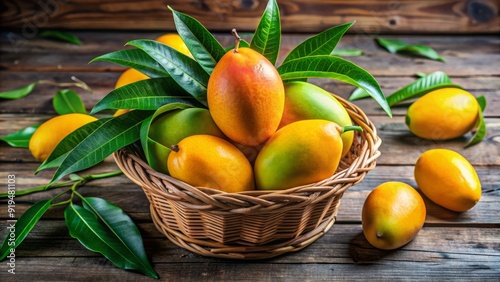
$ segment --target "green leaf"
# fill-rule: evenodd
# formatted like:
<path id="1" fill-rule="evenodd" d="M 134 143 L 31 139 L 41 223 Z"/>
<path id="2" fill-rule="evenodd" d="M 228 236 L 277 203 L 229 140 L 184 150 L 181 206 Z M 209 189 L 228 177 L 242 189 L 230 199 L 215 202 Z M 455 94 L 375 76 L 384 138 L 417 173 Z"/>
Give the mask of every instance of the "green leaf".
<path id="1" fill-rule="evenodd" d="M 402 53 L 419 56 L 431 59 L 440 61 L 445 62 L 445 59 L 440 56 L 434 49 L 425 45 L 419 44 L 411 45 L 401 40 L 395 40 L 379 38 L 376 38 L 376 41 L 383 47 L 391 53 Z"/>
<path id="2" fill-rule="evenodd" d="M 46 211 L 48 210 L 51 204 L 51 200 L 42 200 L 37 202 L 23 213 L 15 223 L 14 229 L 16 230 L 12 233 L 9 225 L 7 228 L 7 235 L 0 249 L 0 260 L 2 260 L 10 255 L 12 249 L 16 249 L 23 241 Z M 10 236 L 14 233 L 14 237 Z M 8 205 L 5 205 L 7 210 Z"/>
<path id="3" fill-rule="evenodd" d="M 226 53 L 224 49 L 216 39 L 199 21 L 187 15 L 174 10 L 170 6 L 169 8 L 172 12 L 177 32 L 183 40 L 193 56 L 208 74 L 211 74 L 215 66 L 222 56 Z"/>
<path id="4" fill-rule="evenodd" d="M 480 108 L 478 112 L 478 121 L 476 125 L 474 130 L 474 134 L 464 147 L 467 148 L 477 144 L 481 142 L 485 137 L 487 133 L 486 126 L 484 119 L 483 113 L 486 108 L 486 103 L 487 105 L 486 99 L 484 96 L 480 96 L 476 98 L 480 107 Z"/>
<path id="5" fill-rule="evenodd" d="M 420 45 L 409 45 L 399 49 L 398 52 L 401 53 L 407 53 L 412 55 L 416 55 L 438 61 L 445 62 L 446 60 L 438 54 L 435 50 L 430 47 L 423 45 L 418 44 Z"/>
<path id="6" fill-rule="evenodd" d="M 82 45 L 82 44 L 78 37 L 70 33 L 66 32 L 51 30 L 44 30 L 46 31 L 42 31 L 39 35 L 44 38 L 51 39 L 57 39 L 78 45 Z"/>
<path id="7" fill-rule="evenodd" d="M 207 87 L 209 76 L 205 70 L 195 61 L 189 57 L 166 45 L 153 40 L 134 40 L 127 43 L 127 45 L 132 45 L 144 51 L 159 63 L 170 75 L 177 83 L 206 107 L 207 103 L 206 97 L 207 93 Z"/>
<path id="8" fill-rule="evenodd" d="M 57 152 L 61 155 L 67 154 L 60 164 L 53 177 L 50 183 L 54 183 L 66 175 L 78 171 L 91 167 L 100 162 L 117 150 L 134 142 L 140 138 L 140 128 L 142 121 L 151 115 L 152 111 L 146 111 L 134 110 L 113 118 L 106 119 L 99 127 L 88 135 L 84 136 L 79 132 L 81 128 L 77 129 L 75 134 L 70 134 L 60 142 L 56 148 L 60 146 L 65 147 L 70 147 L 64 143 L 78 144 L 66 153 Z M 74 140 L 70 138 L 79 137 L 83 139 Z"/>
<path id="9" fill-rule="evenodd" d="M 85 106 L 80 97 L 76 92 L 72 90 L 65 89 L 57 92 L 53 99 L 53 106 L 55 111 L 60 115 L 72 113 L 78 113 L 87 114 Z"/>
<path id="10" fill-rule="evenodd" d="M 277 60 L 280 47 L 281 35 L 281 31 L 280 14 L 278 5 L 276 0 L 269 0 L 268 3 L 250 43 L 250 48 L 258 52 L 268 59 L 274 66 Z"/>
<path id="11" fill-rule="evenodd" d="M 26 96 L 32 92 L 37 83 L 33 82 L 23 87 L 17 89 L 1 92 L 0 93 L 0 98 L 5 99 L 17 99 L 22 98 Z"/>
<path id="12" fill-rule="evenodd" d="M 108 219 L 112 222 L 114 228 L 119 228 L 120 236 L 116 235 L 116 230 L 112 229 L 100 220 L 100 219 L 93 211 L 94 206 L 90 205 L 89 210 L 77 205 L 71 204 L 65 209 L 64 215 L 66 223 L 71 236 L 76 239 L 89 250 L 103 254 L 108 259 L 119 268 L 137 270 L 151 277 L 157 278 L 157 275 L 149 264 L 137 258 L 135 253 L 129 248 L 122 239 L 123 234 L 133 237 L 127 243 L 134 241 L 136 234 L 135 230 L 129 230 L 128 232 L 122 229 L 131 227 L 125 222 L 119 222 L 124 219 L 124 213 L 118 208 L 109 204 L 104 207 L 98 207 L 112 213 L 108 215 Z M 140 245 L 135 248 L 142 247 L 142 239 Z"/>
<path id="13" fill-rule="evenodd" d="M 40 125 L 36 125 L 28 127 L 27 127 L 21 130 L 4 136 L 0 136 L 0 140 L 4 141 L 5 142 L 9 145 L 13 147 L 26 148 L 28 148 L 30 139 L 33 134 L 35 131 Z"/>
<path id="14" fill-rule="evenodd" d="M 334 50 L 331 54 L 331 55 L 344 57 L 359 56 L 363 55 L 364 53 L 364 51 L 357 49 L 343 49 L 339 50 Z"/>
<path id="15" fill-rule="evenodd" d="M 402 88 L 388 96 L 387 99 L 389 106 L 392 106 L 396 104 L 406 100 L 420 97 L 431 91 L 442 88 L 448 87 L 463 88 L 460 86 L 452 83 L 450 78 L 443 72 L 437 71 L 418 79 L 414 82 Z"/>
<path id="16" fill-rule="evenodd" d="M 119 247 L 116 251 L 124 257 L 128 261 L 140 268 L 134 268 L 151 277 L 158 278 L 157 274 L 149 263 L 143 244 L 141 234 L 138 228 L 129 216 L 119 207 L 100 198 L 90 197 L 86 197 L 82 199 L 84 208 L 94 213 L 99 218 L 101 223 L 105 225 L 105 229 L 114 240 Z"/>
<path id="17" fill-rule="evenodd" d="M 169 73 L 155 60 L 145 52 L 139 49 L 125 49 L 105 54 L 95 58 L 90 61 L 90 63 L 97 61 L 106 61 L 114 63 L 135 69 L 152 78 L 163 77 L 170 77 Z"/>
<path id="18" fill-rule="evenodd" d="M 158 78 L 142 80 L 116 89 L 112 91 L 108 94 L 95 105 L 91 112 L 93 114 L 106 109 L 130 109 L 151 110 L 155 110 L 166 104 L 180 102 L 198 107 L 205 107 L 198 102 L 182 88 L 170 77 L 165 77 L 163 78 Z"/>
<path id="19" fill-rule="evenodd" d="M 401 40 L 394 39 L 390 39 L 376 38 L 376 41 L 383 47 L 388 51 L 393 54 L 398 52 L 398 50 L 404 47 L 408 46 L 409 45 L 405 42 Z"/>
<path id="20" fill-rule="evenodd" d="M 294 59 L 310 56 L 319 55 L 333 55 L 334 50 L 342 37 L 345 33 L 355 22 L 351 22 L 345 24 L 339 25 L 328 29 L 320 33 L 305 40 L 294 48 L 287 56 L 284 60 L 283 64 L 284 63 Z"/>
<path id="21" fill-rule="evenodd" d="M 353 92 L 352 92 L 348 99 L 350 101 L 354 101 L 359 99 L 366 98 L 370 97 L 370 94 L 362 88 L 357 87 Z"/>
<path id="22" fill-rule="evenodd" d="M 148 164 L 154 169 L 160 172 L 168 174 L 168 169 L 166 165 L 166 160 L 171 150 L 167 147 L 155 141 L 148 136 L 150 126 L 152 121 L 157 117 L 167 112 L 178 109 L 183 109 L 190 108 L 191 105 L 180 103 L 173 103 L 162 106 L 158 109 L 152 116 L 142 122 L 140 133 L 141 144 L 147 160 Z M 156 153 L 152 155 L 149 151 L 150 148 L 154 148 Z"/>
<path id="23" fill-rule="evenodd" d="M 476 98 L 477 101 L 479 105 L 482 112 L 484 112 L 486 108 L 487 104 L 486 98 L 484 96 L 480 96 Z"/>
<path id="24" fill-rule="evenodd" d="M 312 56 L 295 59 L 281 65 L 278 70 L 283 80 L 298 79 L 314 77 L 317 78 L 327 78 L 339 80 L 353 85 L 362 88 L 367 91 L 370 95 L 384 110 L 388 115 L 392 117 L 391 110 L 379 85 L 373 76 L 363 69 L 353 63 L 338 57 L 326 55 L 319 55 L 317 56 Z"/>

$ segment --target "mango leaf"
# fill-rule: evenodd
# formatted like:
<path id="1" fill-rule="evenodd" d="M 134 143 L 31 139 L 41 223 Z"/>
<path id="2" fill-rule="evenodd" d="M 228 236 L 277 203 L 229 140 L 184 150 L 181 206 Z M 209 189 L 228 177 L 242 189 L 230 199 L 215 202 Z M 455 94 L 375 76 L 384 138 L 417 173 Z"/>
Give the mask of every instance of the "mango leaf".
<path id="1" fill-rule="evenodd" d="M 106 109 L 130 109 L 151 110 L 155 110 L 166 104 L 180 102 L 198 107 L 205 107 L 198 102 L 188 93 L 182 88 L 170 77 L 165 77 L 161 78 L 148 79 L 129 84 L 125 86 L 115 89 L 108 94 L 95 105 L 91 112 L 93 114 Z"/>
<path id="2" fill-rule="evenodd" d="M 376 41 L 383 47 L 388 51 L 393 54 L 397 53 L 399 49 L 409 45 L 407 43 L 401 40 L 393 39 L 386 39 L 382 38 L 378 37 L 380 38 L 376 38 Z"/>
<path id="3" fill-rule="evenodd" d="M 0 98 L 5 99 L 17 99 L 22 98 L 26 96 L 32 92 L 37 83 L 35 82 L 34 82 L 27 85 L 17 89 L 1 92 L 0 93 Z"/>
<path id="4" fill-rule="evenodd" d="M 314 77 L 317 78 L 327 78 L 339 80 L 353 85 L 362 88 L 367 91 L 370 95 L 383 109 L 392 118 L 391 110 L 379 85 L 373 76 L 363 69 L 353 63 L 338 57 L 326 55 L 317 55 L 295 59 L 281 65 L 278 69 L 279 74 L 283 80 L 298 79 Z"/>
<path id="5" fill-rule="evenodd" d="M 281 31 L 280 14 L 278 6 L 276 0 L 269 0 L 268 3 L 250 43 L 250 48 L 258 52 L 268 59 L 274 66 L 277 60 L 280 47 L 281 37 Z"/>
<path id="6" fill-rule="evenodd" d="M 125 49 L 102 55 L 91 60 L 90 63 L 97 61 L 106 61 L 114 63 L 135 69 L 152 78 L 163 77 L 170 77 L 169 73 L 155 60 L 145 52 L 139 49 Z"/>
<path id="7" fill-rule="evenodd" d="M 53 106 L 55 111 L 60 115 L 72 113 L 78 113 L 87 114 L 85 106 L 80 97 L 76 92 L 72 90 L 65 89 L 57 92 L 53 99 Z"/>
<path id="8" fill-rule="evenodd" d="M 163 106 L 159 108 L 152 116 L 144 120 L 141 126 L 140 133 L 141 144 L 148 163 L 152 168 L 160 172 L 168 174 L 168 169 L 166 165 L 166 160 L 171 150 L 167 147 L 159 143 L 152 139 L 148 135 L 150 126 L 152 121 L 157 117 L 167 112 L 178 109 L 184 109 L 192 107 L 191 105 L 180 103 L 172 103 Z M 154 148 L 155 154 L 150 153 L 149 150 L 150 148 Z"/>
<path id="9" fill-rule="evenodd" d="M 138 268 L 134 268 L 151 277 L 157 278 L 157 274 L 149 263 L 143 244 L 142 238 L 139 229 L 128 215 L 119 207 L 100 198 L 90 197 L 82 197 L 82 202 L 85 209 L 94 213 L 99 219 L 101 224 L 105 225 L 105 229 L 118 245 L 120 249 L 117 250 L 125 259 L 130 262 Z"/>
<path id="10" fill-rule="evenodd" d="M 42 200 L 37 202 L 23 213 L 15 223 L 15 229 L 13 233 L 14 237 L 10 237 L 11 231 L 10 226 L 7 227 L 7 236 L 4 241 L 0 249 L 0 260 L 2 260 L 11 254 L 11 249 L 16 249 L 23 241 L 46 211 L 50 208 L 51 200 Z M 14 241 L 10 241 L 11 238 L 14 238 Z"/>
<path id="11" fill-rule="evenodd" d="M 197 20 L 185 14 L 179 12 L 169 7 L 173 14 L 174 22 L 178 33 L 183 40 L 193 56 L 208 74 L 212 73 L 213 69 L 222 56 L 225 54 L 225 50 L 212 34 Z"/>
<path id="12" fill-rule="evenodd" d="M 350 101 L 358 100 L 359 99 L 366 98 L 370 97 L 370 94 L 362 88 L 357 87 L 353 92 L 352 92 L 348 99 Z"/>
<path id="13" fill-rule="evenodd" d="M 474 130 L 474 134 L 464 147 L 467 148 L 477 144 L 482 141 L 485 137 L 487 133 L 486 126 L 484 119 L 483 113 L 486 108 L 487 102 L 485 97 L 484 96 L 480 96 L 476 98 L 480 107 L 479 111 L 478 112 L 478 120 Z"/>
<path id="14" fill-rule="evenodd" d="M 148 111 L 134 110 L 113 118 L 106 119 L 99 127 L 88 135 L 78 140 L 72 140 L 70 136 L 77 137 L 82 137 L 81 133 L 69 135 L 61 141 L 56 148 L 60 146 L 65 147 L 70 147 L 64 143 L 77 144 L 71 150 L 65 153 L 57 152 L 62 155 L 67 154 L 60 164 L 53 176 L 51 184 L 59 180 L 66 175 L 78 171 L 91 167 L 100 162 L 117 150 L 134 142 L 140 138 L 140 127 L 143 120 L 150 116 L 154 112 Z"/>
<path id="15" fill-rule="evenodd" d="M 379 38 L 376 38 L 377 42 L 383 47 L 391 53 L 404 53 L 423 57 L 444 62 L 446 60 L 438 54 L 435 50 L 428 46 L 420 44 L 411 45 L 401 40 L 395 40 Z"/>
<path id="16" fill-rule="evenodd" d="M 45 30 L 40 33 L 39 36 L 44 38 L 51 39 L 57 39 L 78 45 L 82 45 L 82 43 L 79 39 L 79 38 L 72 34 L 68 32 L 57 31 L 53 30 Z"/>
<path id="17" fill-rule="evenodd" d="M 360 56 L 364 54 L 364 51 L 357 49 L 342 49 L 338 50 L 335 50 L 330 54 L 334 56 L 349 57 L 356 56 Z"/>
<path id="18" fill-rule="evenodd" d="M 482 112 L 484 112 L 486 108 L 487 104 L 486 98 L 484 96 L 480 96 L 476 98 L 477 101 L 479 105 Z"/>
<path id="19" fill-rule="evenodd" d="M 414 82 L 398 90 L 387 97 L 387 101 L 390 107 L 391 106 L 406 100 L 420 97 L 431 91 L 442 88 L 450 87 L 459 88 L 463 88 L 460 86 L 452 83 L 450 79 L 445 72 L 437 71 L 418 79 Z"/>
<path id="20" fill-rule="evenodd" d="M 4 141 L 5 142 L 9 145 L 13 147 L 26 148 L 28 148 L 30 139 L 33 134 L 35 131 L 40 125 L 36 125 L 28 127 L 27 127 L 21 130 L 4 136 L 0 136 L 0 140 Z"/>
<path id="21" fill-rule="evenodd" d="M 42 170 L 59 166 L 73 148 L 77 146 L 80 142 L 106 123 L 113 118 L 103 118 L 84 125 L 77 130 L 72 132 L 57 145 L 45 161 L 39 166 L 35 172 L 35 174 Z"/>
<path id="22" fill-rule="evenodd" d="M 206 96 L 207 92 L 207 87 L 209 76 L 205 70 L 195 61 L 189 57 L 168 46 L 153 40 L 134 40 L 127 43 L 127 45 L 132 45 L 144 51 L 159 63 L 170 75 L 178 84 L 194 97 L 202 104 L 206 106 L 207 104 Z"/>
<path id="23" fill-rule="evenodd" d="M 287 56 L 284 60 L 283 63 L 287 62 L 291 60 L 299 58 L 308 56 L 321 55 L 328 55 L 332 53 L 336 47 L 342 37 L 345 33 L 355 22 L 351 22 L 345 24 L 339 25 L 328 29 L 320 33 L 305 40 L 294 48 Z"/>
<path id="24" fill-rule="evenodd" d="M 149 276 L 156 278 L 158 277 L 156 273 L 150 265 L 144 255 L 135 253 L 137 250 L 142 248 L 142 240 L 137 241 L 138 230 L 131 229 L 125 230 L 127 228 L 134 228 L 134 224 L 130 225 L 128 222 L 129 218 L 117 207 L 106 202 L 93 200 L 87 202 L 87 209 L 71 203 L 65 210 L 64 214 L 67 227 L 71 236 L 77 239 L 83 246 L 92 251 L 101 253 L 114 264 L 118 267 L 124 269 L 131 269 L 139 271 Z M 105 218 L 100 217 L 104 211 L 111 213 Z M 137 246 L 128 246 L 132 242 L 141 244 Z M 128 240 L 124 241 L 124 236 L 131 236 Z M 108 220 L 105 224 L 102 219 Z M 100 212 L 97 216 L 95 212 Z"/>

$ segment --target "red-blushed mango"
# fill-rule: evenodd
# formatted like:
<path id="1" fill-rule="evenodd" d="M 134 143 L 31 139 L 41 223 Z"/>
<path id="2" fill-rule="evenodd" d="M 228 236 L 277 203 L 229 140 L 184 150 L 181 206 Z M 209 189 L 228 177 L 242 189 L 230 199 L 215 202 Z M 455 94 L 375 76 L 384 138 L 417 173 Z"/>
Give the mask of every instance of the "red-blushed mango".
<path id="1" fill-rule="evenodd" d="M 249 48 L 240 48 L 228 51 L 219 61 L 215 67 L 209 79 L 207 90 L 207 97 L 209 109 L 215 122 L 226 136 L 238 143 L 249 146 L 256 146 L 266 141 L 277 129 L 282 116 L 284 105 L 284 86 L 279 74 L 271 62 L 259 53 Z"/>
<path id="2" fill-rule="evenodd" d="M 296 121 L 308 119 L 322 119 L 332 121 L 342 126 L 349 126 L 353 124 L 351 119 L 347 111 L 344 107 L 337 99 L 324 89 L 308 82 L 294 81 L 285 83 L 285 103 L 283 115 L 280 123 L 279 128 Z M 342 134 L 343 147 L 342 156 L 346 155 L 350 148 L 353 142 L 354 135 L 354 131 L 349 131 Z"/>

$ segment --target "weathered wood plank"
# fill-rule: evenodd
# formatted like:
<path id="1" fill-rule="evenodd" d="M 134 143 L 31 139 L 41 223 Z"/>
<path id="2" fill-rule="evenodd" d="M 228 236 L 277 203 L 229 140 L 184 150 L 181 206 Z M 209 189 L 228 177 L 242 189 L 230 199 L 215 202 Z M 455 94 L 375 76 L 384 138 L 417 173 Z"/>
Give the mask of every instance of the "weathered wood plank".
<path id="1" fill-rule="evenodd" d="M 150 222 L 137 224 L 144 238 L 146 251 L 161 279 L 171 280 L 196 281 L 205 274 L 218 281 L 235 278 L 263 281 L 289 280 L 326 279 L 365 279 L 368 272 L 371 278 L 394 278 L 399 277 L 413 280 L 424 277 L 473 278 L 492 278 L 499 274 L 500 239 L 497 235 L 500 229 L 494 228 L 424 227 L 412 242 L 398 250 L 386 251 L 375 249 L 368 243 L 362 234 L 361 225 L 334 224 L 331 230 L 308 247 L 300 252 L 288 254 L 272 259 L 242 263 L 231 261 L 203 257 L 178 247 L 164 238 Z M 63 221 L 48 221 L 42 220 L 35 228 L 22 245 L 16 249 L 16 278 L 22 278 L 30 275 L 38 280 L 56 280 L 68 269 L 75 277 L 88 278 L 122 277 L 120 279 L 146 279 L 136 273 L 119 270 L 103 257 L 87 250 L 74 239 L 70 238 Z M 407 276 L 398 276 L 403 272 L 408 272 Z M 6 231 L 2 228 L 1 237 Z"/>
<path id="2" fill-rule="evenodd" d="M 493 33 L 499 31 L 498 11 L 500 7 L 496 1 L 475 1 L 453 0 L 427 1 L 400 1 L 396 3 L 388 0 L 378 1 L 312 1 L 299 0 L 291 1 L 279 0 L 283 30 L 298 32 L 316 32 L 341 22 L 357 20 L 361 33 L 391 33 L 400 32 L 413 33 Z M 171 13 L 162 2 L 120 1 L 107 0 L 99 2 L 84 0 L 66 1 L 66 0 L 39 2 L 8 0 L 2 4 L 3 25 L 10 28 L 22 28 L 27 37 L 43 28 L 106 29 L 174 29 Z M 174 0 L 167 3 L 175 9 L 194 16 L 210 29 L 223 30 L 234 27 L 244 30 L 254 30 L 268 1 L 227 1 L 190 1 Z"/>
<path id="3" fill-rule="evenodd" d="M 373 35 L 358 34 L 344 36 L 338 49 L 356 48 L 365 51 L 365 56 L 347 58 L 362 67 L 377 77 L 384 76 L 412 76 L 417 72 L 429 73 L 438 70 L 444 71 L 451 76 L 491 76 L 500 75 L 495 65 L 500 65 L 500 54 L 498 50 L 499 39 L 491 36 L 458 36 L 454 38 L 438 36 L 383 36 L 387 38 L 398 38 L 413 44 L 426 44 L 435 49 L 447 59 L 446 63 L 438 62 L 420 58 L 415 58 L 388 53 L 375 43 Z M 123 44 L 129 40 L 140 38 L 147 38 L 154 39 L 158 34 L 149 33 L 142 35 L 135 33 L 120 33 L 113 36 L 108 33 L 100 32 L 87 32 L 75 33 L 84 35 L 87 40 L 83 46 L 74 46 L 64 43 L 48 43 L 41 39 L 33 39 L 12 45 L 8 38 L 8 33 L 2 32 L 0 47 L 4 53 L 0 62 L 0 69 L 19 71 L 59 71 L 68 72 L 91 71 L 121 71 L 125 68 L 110 63 L 100 62 L 88 64 L 91 59 L 108 52 L 123 49 Z M 309 35 L 288 35 L 283 37 L 279 62 L 297 45 Z M 229 34 L 216 34 L 218 38 L 225 47 L 233 44 L 233 37 Z"/>

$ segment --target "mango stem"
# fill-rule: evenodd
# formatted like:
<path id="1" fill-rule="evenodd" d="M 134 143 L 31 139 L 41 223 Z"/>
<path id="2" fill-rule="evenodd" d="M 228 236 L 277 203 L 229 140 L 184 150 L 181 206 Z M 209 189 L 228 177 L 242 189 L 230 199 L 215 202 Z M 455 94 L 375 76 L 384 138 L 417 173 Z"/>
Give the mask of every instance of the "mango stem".
<path id="1" fill-rule="evenodd" d="M 348 131 L 363 131 L 363 129 L 359 126 L 343 126 L 345 127 L 341 127 L 341 134 Z"/>
<path id="2" fill-rule="evenodd" d="M 169 147 L 171 148 L 170 149 L 175 152 L 179 152 L 179 146 L 177 145 L 173 145 Z"/>
<path id="3" fill-rule="evenodd" d="M 238 51 L 239 45 L 242 39 L 238 34 L 236 30 L 236 29 L 233 28 L 232 31 L 231 31 L 236 40 L 235 42 L 234 53 L 238 53 Z"/>

